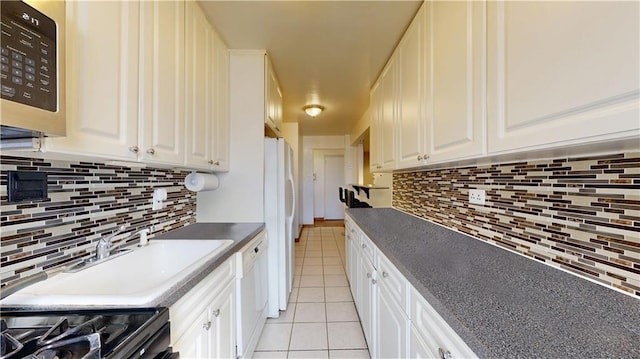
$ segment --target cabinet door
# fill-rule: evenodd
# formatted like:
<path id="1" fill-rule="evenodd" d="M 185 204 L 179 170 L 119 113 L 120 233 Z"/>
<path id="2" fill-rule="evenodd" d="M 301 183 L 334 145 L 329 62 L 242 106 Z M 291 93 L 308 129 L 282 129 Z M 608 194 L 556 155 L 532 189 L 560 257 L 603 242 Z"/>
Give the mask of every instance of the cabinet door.
<path id="1" fill-rule="evenodd" d="M 397 106 L 396 90 L 397 70 L 397 64 L 396 57 L 392 56 L 386 68 L 381 75 L 382 95 L 382 107 L 380 123 L 379 142 L 380 154 L 379 154 L 381 165 L 383 170 L 391 170 L 395 168 L 396 162 L 396 128 Z"/>
<path id="2" fill-rule="evenodd" d="M 406 358 L 408 349 L 407 334 L 409 321 L 399 304 L 393 301 L 389 291 L 383 286 L 379 286 L 377 290 L 376 323 L 377 330 L 376 333 L 376 346 L 377 344 L 376 356 L 382 358 Z"/>
<path id="3" fill-rule="evenodd" d="M 213 106 L 215 73 L 214 72 L 213 43 L 214 45 L 213 30 L 204 14 L 196 2 L 188 1 L 185 5 L 186 24 L 185 39 L 185 100 L 186 140 L 185 163 L 191 167 L 208 169 L 212 163 L 213 144 L 212 137 L 214 122 Z"/>
<path id="4" fill-rule="evenodd" d="M 362 257 L 359 261 L 360 267 L 361 288 L 360 297 L 360 308 L 358 308 L 364 334 L 371 352 L 371 357 L 376 357 L 375 348 L 376 348 L 374 318 L 375 320 L 375 309 L 376 271 L 372 264 L 366 258 Z"/>
<path id="5" fill-rule="evenodd" d="M 229 69 L 230 71 L 229 54 L 229 50 L 222 40 L 216 35 L 214 38 L 215 76 L 214 80 L 216 88 L 215 91 L 215 102 L 213 127 L 212 162 L 211 169 L 215 171 L 228 171 L 230 167 L 230 144 L 229 140 L 230 136 L 230 103 L 229 90 L 230 84 Z"/>
<path id="6" fill-rule="evenodd" d="M 409 348 L 407 357 L 410 358 L 421 359 L 438 358 L 439 356 L 438 349 L 430 346 L 424 343 L 424 342 L 413 325 L 410 325 L 409 334 Z"/>
<path id="7" fill-rule="evenodd" d="M 381 150 L 380 135 L 381 131 L 380 126 L 382 106 L 382 92 L 383 92 L 381 83 L 378 81 L 371 90 L 370 97 L 370 105 L 369 109 L 370 119 L 370 172 L 376 172 L 382 169 L 381 162 Z"/>
<path id="8" fill-rule="evenodd" d="M 405 168 L 422 165 L 426 162 L 425 153 L 428 149 L 426 144 L 427 136 L 426 129 L 427 125 L 424 106 L 425 68 L 424 50 L 425 44 L 425 37 L 424 20 L 425 6 L 423 5 L 405 34 L 399 46 L 398 55 L 398 120 L 397 124 L 398 136 L 398 168 Z"/>
<path id="9" fill-rule="evenodd" d="M 411 293 L 411 319 L 418 335 L 431 350 L 437 353 L 441 351 L 444 353 L 450 352 L 453 358 L 476 358 L 477 356 L 433 308 L 413 287 Z M 441 355 L 436 356 L 441 358 Z"/>
<path id="10" fill-rule="evenodd" d="M 138 89 L 139 5 L 138 1 L 116 2 L 100 2 L 68 1 L 66 5 L 66 48 L 67 70 L 66 76 L 67 92 L 67 136 L 58 138 L 46 138 L 44 150 L 62 153 L 77 154 L 127 160 L 136 160 L 138 112 Z"/>
<path id="11" fill-rule="evenodd" d="M 180 357 L 185 358 L 210 358 L 211 347 L 209 323 L 209 318 L 210 314 L 208 309 L 201 313 L 193 323 L 176 342 L 173 346 L 173 350 L 180 353 Z"/>
<path id="12" fill-rule="evenodd" d="M 429 66 L 427 72 L 427 100 L 429 127 L 429 162 L 439 162 L 481 156 L 485 151 L 485 125 L 486 121 L 485 108 L 485 17 L 485 1 L 437 1 L 427 3 L 427 42 L 429 46 L 427 53 Z"/>
<path id="13" fill-rule="evenodd" d="M 141 3 L 140 19 L 141 25 L 141 51 L 140 66 L 141 76 L 140 137 L 139 135 L 141 156 L 145 162 L 182 165 L 184 161 L 184 134 L 183 130 L 184 102 L 184 2 L 145 1 Z"/>
<path id="14" fill-rule="evenodd" d="M 533 149 L 627 137 L 638 136 L 640 111 L 640 3 L 636 1 L 560 2 L 509 2 L 495 1 L 488 4 L 488 132 L 490 153 L 508 152 L 515 149 Z"/>
<path id="15" fill-rule="evenodd" d="M 210 331 L 211 349 L 208 358 L 236 358 L 236 344 L 235 301 L 235 281 L 231 281 L 220 293 L 212 303 L 210 307 L 211 313 L 210 319 L 211 323 Z"/>

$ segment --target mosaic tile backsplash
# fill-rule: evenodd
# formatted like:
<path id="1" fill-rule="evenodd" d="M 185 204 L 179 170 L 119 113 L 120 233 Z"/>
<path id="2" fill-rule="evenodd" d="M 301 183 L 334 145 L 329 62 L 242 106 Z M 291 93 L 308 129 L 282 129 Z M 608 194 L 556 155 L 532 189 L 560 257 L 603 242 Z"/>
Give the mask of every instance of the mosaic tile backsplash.
<path id="1" fill-rule="evenodd" d="M 127 225 L 126 231 L 114 238 L 114 243 L 141 229 L 154 225 L 151 236 L 195 222 L 196 204 L 196 195 L 184 188 L 184 179 L 188 172 L 156 168 L 130 168 L 90 162 L 57 161 L 10 156 L 0 156 L 0 284 L 4 286 L 18 279 L 43 270 L 53 269 L 80 257 L 94 256 L 97 242 L 100 237 L 112 233 L 119 225 Z M 8 203 L 7 195 L 7 171 L 43 171 L 48 173 L 48 200 Z M 155 188 L 165 188 L 168 194 L 162 210 L 152 210 L 152 193 Z M 122 246 L 138 243 L 137 235 Z"/>
<path id="2" fill-rule="evenodd" d="M 599 157 L 558 159 L 508 163 L 475 167 L 454 168 L 393 174 L 393 207 L 397 209 L 432 221 L 523 254 L 640 297 L 640 153 L 626 153 Z M 486 189 L 486 206 L 468 204 L 468 189 Z"/>

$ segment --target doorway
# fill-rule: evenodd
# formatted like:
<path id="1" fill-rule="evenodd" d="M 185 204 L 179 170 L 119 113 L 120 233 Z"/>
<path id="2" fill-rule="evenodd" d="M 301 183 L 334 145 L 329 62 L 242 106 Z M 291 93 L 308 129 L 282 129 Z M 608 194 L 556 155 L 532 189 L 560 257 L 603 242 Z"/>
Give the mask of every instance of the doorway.
<path id="1" fill-rule="evenodd" d="M 324 168 L 325 172 L 324 185 L 324 216 L 325 220 L 331 220 L 344 219 L 344 209 L 342 203 L 339 199 L 338 187 L 344 187 L 344 155 L 328 155 L 324 157 Z"/>
<path id="2" fill-rule="evenodd" d="M 338 187 L 345 187 L 345 171 L 344 150 L 314 150 L 314 218 L 318 219 L 333 220 L 337 220 L 344 219 L 344 208 L 339 199 Z"/>

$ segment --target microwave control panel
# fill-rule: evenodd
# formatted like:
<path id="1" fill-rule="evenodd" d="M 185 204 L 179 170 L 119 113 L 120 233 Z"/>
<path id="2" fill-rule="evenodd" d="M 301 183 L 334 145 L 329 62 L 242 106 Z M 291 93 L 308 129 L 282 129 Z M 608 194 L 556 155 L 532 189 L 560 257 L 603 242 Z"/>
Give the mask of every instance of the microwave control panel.
<path id="1" fill-rule="evenodd" d="M 56 37 L 57 27 L 55 21 L 21 1 L 2 1 L 1 12 L 1 40 L 0 44 L 1 58 L 0 80 L 1 92 L 1 98 L 49 111 L 56 112 L 58 108 L 57 83 L 57 44 Z"/>

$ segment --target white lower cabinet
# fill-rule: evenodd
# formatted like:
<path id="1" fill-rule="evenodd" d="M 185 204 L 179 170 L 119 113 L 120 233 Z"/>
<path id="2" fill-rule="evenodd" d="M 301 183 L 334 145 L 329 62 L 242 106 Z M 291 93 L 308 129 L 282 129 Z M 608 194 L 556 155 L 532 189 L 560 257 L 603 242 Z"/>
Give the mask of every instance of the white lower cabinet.
<path id="1" fill-rule="evenodd" d="M 415 288 L 411 288 L 411 322 L 418 335 L 426 345 L 431 353 L 437 353 L 437 358 L 473 358 L 477 357 L 469 347 L 464 342 L 442 318 Z"/>
<path id="2" fill-rule="evenodd" d="M 398 270 L 379 250 L 354 223 L 348 215 L 345 219 L 347 235 L 345 239 L 350 249 L 347 258 L 347 267 L 350 272 L 350 285 L 370 353 L 372 358 L 477 358 L 475 354 Z"/>
<path id="3" fill-rule="evenodd" d="M 398 303 L 394 301 L 391 293 L 384 285 L 378 284 L 377 293 L 377 306 L 376 310 L 377 328 L 376 332 L 377 336 L 375 353 L 378 358 L 407 358 L 407 334 L 410 323 L 407 314 L 400 308 Z"/>
<path id="4" fill-rule="evenodd" d="M 360 306 L 358 310 L 360 317 L 365 338 L 371 351 L 371 355 L 374 356 L 376 344 L 375 325 L 375 302 L 376 298 L 375 291 L 376 275 L 375 268 L 371 262 L 364 257 L 360 257 L 359 261 L 359 265 L 360 297 Z"/>
<path id="5" fill-rule="evenodd" d="M 235 358 L 236 354 L 235 265 L 235 256 L 232 256 L 173 305 L 170 307 L 171 341 L 173 350 L 179 352 L 181 358 Z"/>
<path id="6" fill-rule="evenodd" d="M 438 358 L 438 354 L 437 350 L 433 352 L 433 348 L 424 343 L 423 338 L 422 340 L 423 335 L 421 335 L 413 325 L 410 325 L 409 332 L 409 341 L 408 358 L 420 359 L 433 358 Z"/>

